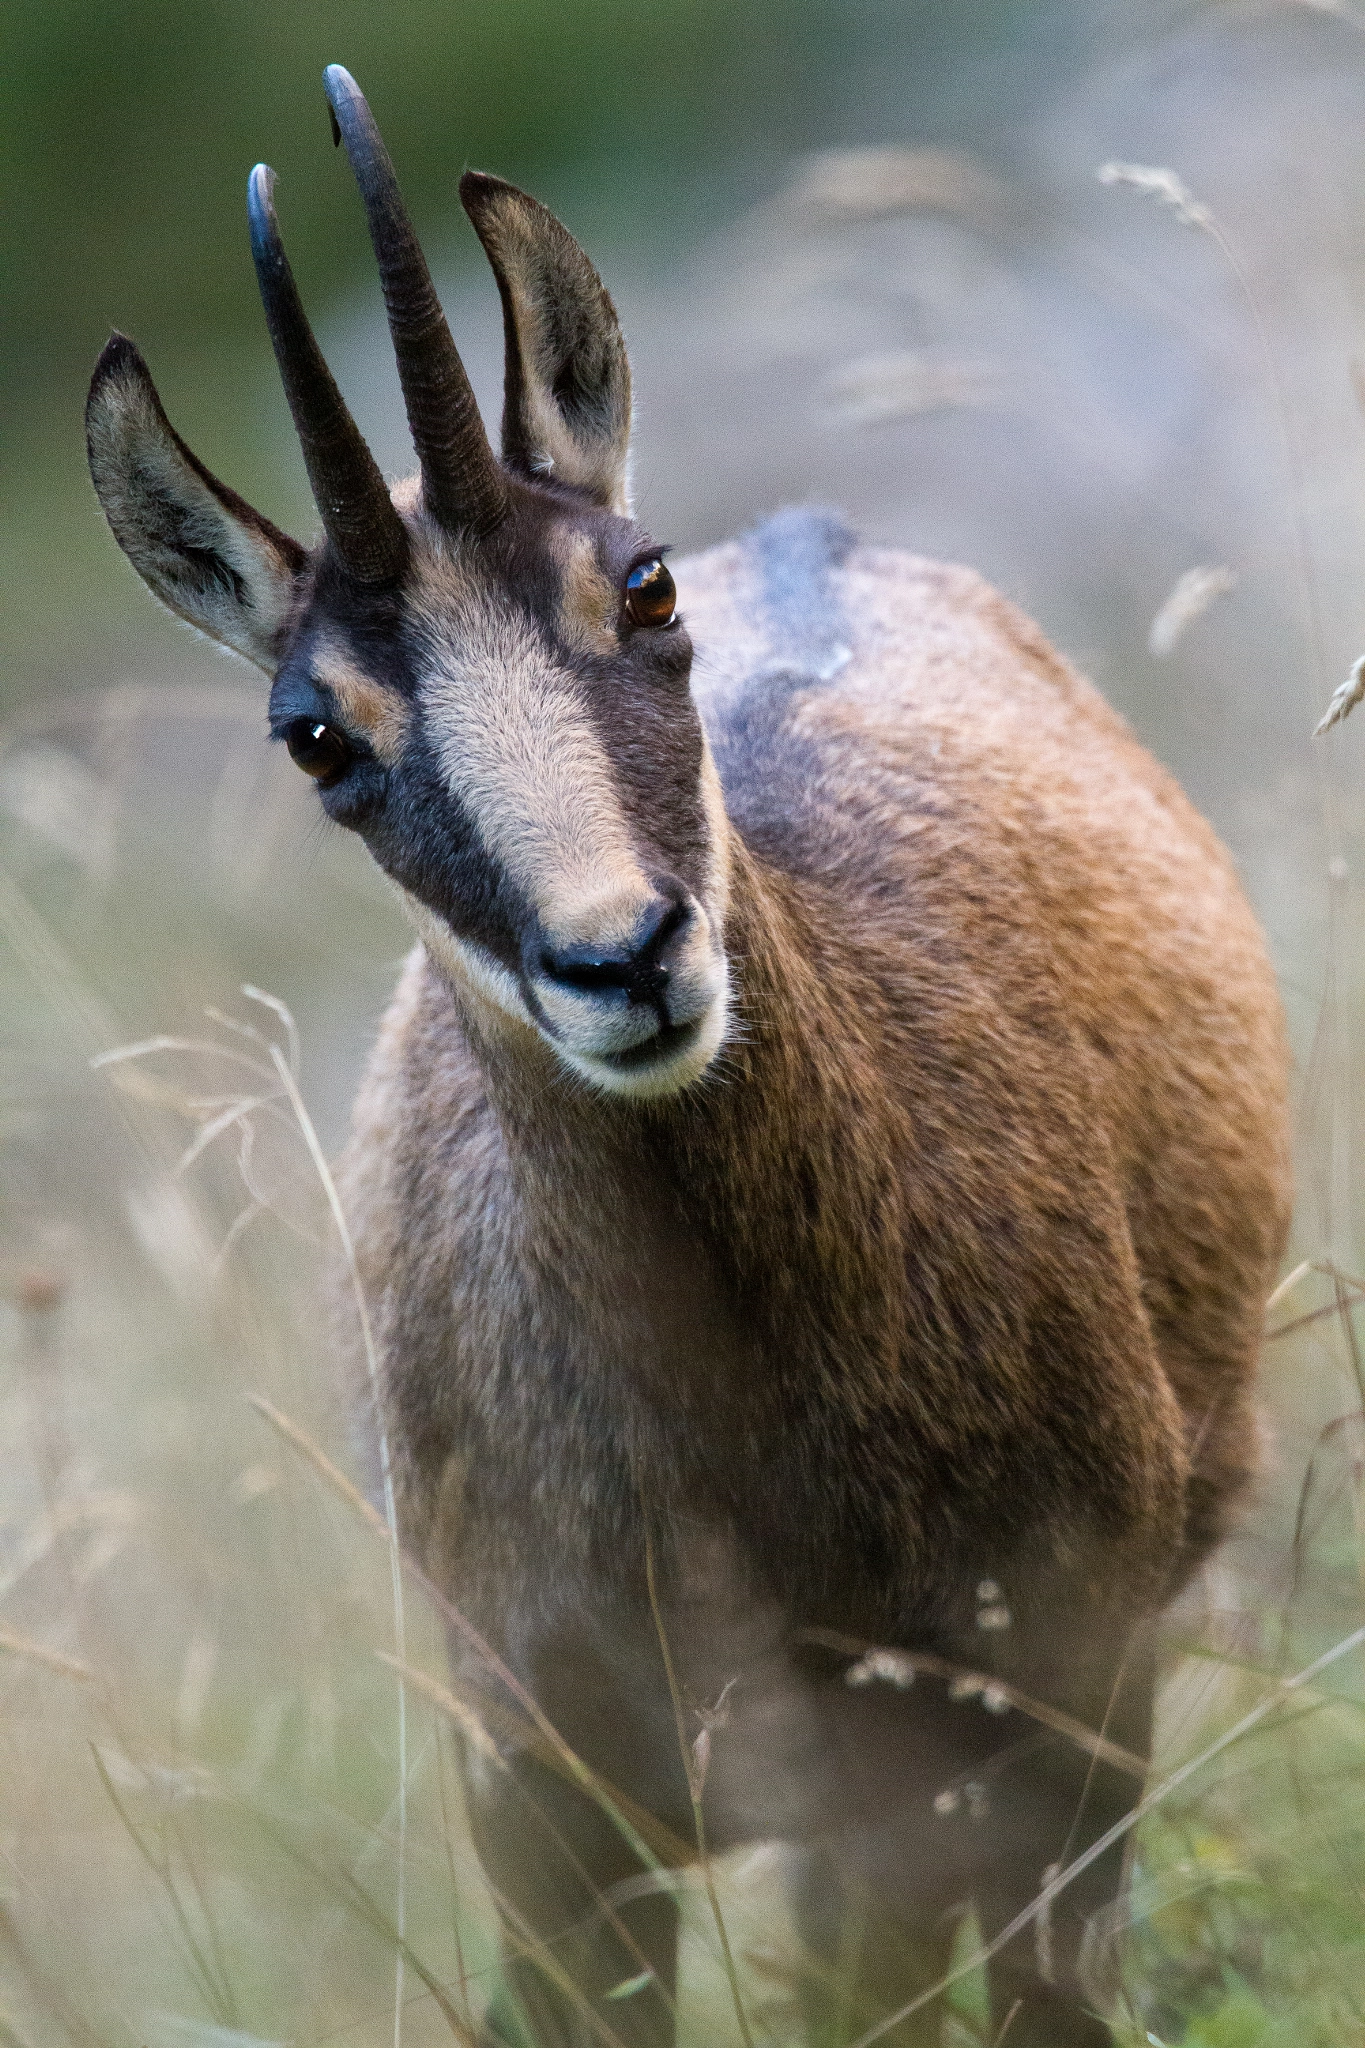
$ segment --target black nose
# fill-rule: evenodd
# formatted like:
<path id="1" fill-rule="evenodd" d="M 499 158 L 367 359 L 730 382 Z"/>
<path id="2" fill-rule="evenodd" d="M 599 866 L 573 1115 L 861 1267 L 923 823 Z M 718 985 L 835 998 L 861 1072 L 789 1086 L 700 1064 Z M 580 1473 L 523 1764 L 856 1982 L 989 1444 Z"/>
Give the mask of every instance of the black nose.
<path id="1" fill-rule="evenodd" d="M 542 949 L 539 965 L 543 974 L 568 987 L 585 992 L 620 988 L 625 991 L 629 1003 L 652 1005 L 662 1013 L 669 983 L 669 968 L 662 957 L 671 942 L 689 923 L 692 913 L 687 901 L 656 896 L 637 931 L 631 951 L 620 955 L 605 955 L 599 950 L 583 943 L 558 950 Z"/>

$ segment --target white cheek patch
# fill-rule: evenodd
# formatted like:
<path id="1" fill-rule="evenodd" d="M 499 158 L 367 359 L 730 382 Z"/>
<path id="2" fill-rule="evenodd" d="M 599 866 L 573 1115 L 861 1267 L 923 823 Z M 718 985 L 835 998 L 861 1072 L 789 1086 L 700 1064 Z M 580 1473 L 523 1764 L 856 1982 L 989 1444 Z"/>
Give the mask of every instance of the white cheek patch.
<path id="1" fill-rule="evenodd" d="M 528 1028 L 535 1029 L 535 1022 L 524 1001 L 516 978 L 480 943 L 458 937 L 444 920 L 409 892 L 395 884 L 405 912 L 418 933 L 429 956 L 452 983 Z"/>

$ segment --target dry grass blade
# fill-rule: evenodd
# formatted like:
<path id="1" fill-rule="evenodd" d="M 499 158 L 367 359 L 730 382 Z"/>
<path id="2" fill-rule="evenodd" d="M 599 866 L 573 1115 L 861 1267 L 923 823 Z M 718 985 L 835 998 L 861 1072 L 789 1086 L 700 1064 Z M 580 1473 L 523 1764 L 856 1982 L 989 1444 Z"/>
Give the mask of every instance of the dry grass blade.
<path id="1" fill-rule="evenodd" d="M 1167 167 L 1116 161 L 1108 161 L 1096 173 L 1099 182 L 1107 186 L 1126 185 L 1170 208 L 1180 224 L 1207 230 L 1213 228 L 1213 216 L 1208 206 L 1197 200 L 1175 171 Z"/>
<path id="2" fill-rule="evenodd" d="M 490 1886 L 490 1891 L 499 1913 L 505 1932 L 511 1936 L 521 1957 L 533 1963 L 580 2015 L 592 2033 L 602 2041 L 604 2048 L 625 2048 L 619 2036 L 595 2010 L 579 1986 L 554 1954 L 549 1944 L 538 1936 L 504 1894 Z"/>
<path id="3" fill-rule="evenodd" d="M 270 1815 L 250 1805 L 245 1809 L 269 1840 L 322 1890 L 341 1900 L 365 1925 L 394 1947 L 433 2000 L 455 2039 L 465 2048 L 482 2048 L 476 2029 L 455 2007 L 443 1985 L 351 1872 L 332 1872 L 294 1840 L 288 1831 Z"/>
<path id="4" fill-rule="evenodd" d="M 409 1684 L 454 1723 L 497 1768 L 508 1770 L 507 1758 L 498 1747 L 499 1737 L 510 1748 L 524 1750 L 568 1782 L 581 1783 L 578 1774 L 567 1769 L 557 1747 L 545 1739 L 533 1723 L 486 1696 L 480 1699 L 477 1710 L 439 1681 L 409 1665 L 402 1670 Z M 693 1847 L 609 1781 L 593 1773 L 597 1796 L 624 1817 L 647 1846 L 652 1864 L 646 1875 L 645 1889 L 656 1889 L 661 1881 L 669 1881 L 673 1868 L 693 1860 Z M 385 1651 L 374 1652 L 380 1661 L 394 1666 L 395 1660 Z"/>
<path id="5" fill-rule="evenodd" d="M 360 1491 L 305 1432 L 263 1395 L 252 1393 L 247 1396 L 248 1402 L 313 1468 L 324 1480 L 375 1533 L 387 1542 L 389 1532 L 384 1519 Z"/>
<path id="6" fill-rule="evenodd" d="M 87 1665 L 19 1635 L 6 1628 L 0 1627 L 0 1652 L 11 1654 L 38 1664 L 60 1675 L 81 1683 L 93 1683 L 96 1675 Z"/>
<path id="7" fill-rule="evenodd" d="M 51 1009 L 85 1044 L 106 1045 L 119 1036 L 119 1027 L 105 1007 L 90 990 L 51 930 L 12 877 L 0 868 L 0 929 Z"/>
<path id="8" fill-rule="evenodd" d="M 1101 184 L 1129 186 L 1169 207 L 1181 224 L 1203 230 L 1217 247 L 1248 307 L 1278 419 L 1286 474 L 1291 488 L 1295 547 L 1295 567 L 1306 635 L 1315 669 L 1324 685 L 1327 674 L 1327 643 L 1307 521 L 1306 462 L 1280 361 L 1272 344 L 1260 300 L 1248 269 L 1210 207 L 1194 197 L 1175 171 L 1167 167 L 1109 161 L 1096 172 Z"/>
<path id="9" fill-rule="evenodd" d="M 1337 688 L 1330 699 L 1327 709 L 1314 731 L 1314 737 L 1319 736 L 1346 719 L 1365 694 L 1365 655 L 1356 659 L 1346 678 Z"/>
<path id="10" fill-rule="evenodd" d="M 947 360 L 918 350 L 901 350 L 856 358 L 836 371 L 827 383 L 828 409 L 833 417 L 847 424 L 872 427 L 900 419 L 956 409 L 988 407 L 998 402 L 1003 382 L 999 370 L 987 361 Z"/>
<path id="11" fill-rule="evenodd" d="M 691 1857 L 691 1848 L 671 1831 L 613 1789 L 577 1755 L 522 1684 L 473 1625 L 406 1553 L 400 1553 L 404 1570 L 473 1651 L 481 1663 L 515 1699 L 544 1746 L 536 1752 L 587 1793 L 613 1823 L 646 1868 L 657 1875 L 671 1863 Z M 389 1531 L 383 1518 L 308 1434 L 260 1394 L 249 1395 L 250 1404 L 300 1453 L 326 1483 L 360 1516 L 372 1533 L 387 1543 Z"/>
<path id="12" fill-rule="evenodd" d="M 1168 1797 L 1217 1758 L 1260 1726 L 1282 1703 L 1309 1684 L 1325 1670 L 1365 1644 L 1365 1629 L 1363 1625 L 1287 1680 L 1281 1681 L 1230 1729 L 1140 1799 L 1133 1808 L 1039 1890 L 1034 1899 L 989 1942 L 923 1992 L 860 2036 L 850 2048 L 868 2048 L 959 1981 L 982 1967 L 1044 1913 L 1072 1882 L 1127 1835 Z"/>
<path id="13" fill-rule="evenodd" d="M 385 1508 L 384 1526 L 389 1548 L 396 1659 L 400 1667 L 406 1664 L 406 1633 L 403 1592 L 403 1573 L 389 1437 L 384 1421 L 378 1357 L 354 1245 L 339 1192 L 299 1088 L 296 1073 L 298 1040 L 292 1017 L 283 1004 L 248 984 L 242 990 L 249 998 L 263 1003 L 286 1021 L 293 1063 L 272 1042 L 269 1055 L 288 1099 L 328 1203 L 346 1264 L 362 1338 L 380 1458 Z M 398 1853 L 396 1917 L 398 1943 L 395 1970 L 393 2048 L 400 2048 L 402 2028 L 404 1945 L 406 1929 L 407 1752 L 406 1692 L 401 1675 L 398 1680 Z"/>
<path id="14" fill-rule="evenodd" d="M 1223 565 L 1200 565 L 1183 572 L 1153 618 L 1148 637 L 1149 651 L 1157 658 L 1168 658 L 1189 629 L 1220 596 L 1230 593 L 1237 585 L 1237 573 Z"/>
<path id="15" fill-rule="evenodd" d="M 210 1927 L 210 1946 L 216 1953 L 206 1954 L 203 1942 L 194 1927 L 176 1881 L 169 1853 L 164 1845 L 154 1849 L 143 1830 L 137 1826 L 120 1798 L 111 1773 L 98 1748 L 91 1744 L 91 1753 L 104 1790 L 133 1846 L 161 1886 L 189 1956 L 202 1996 L 219 2025 L 236 2028 L 238 2016 L 230 1982 L 222 1973 L 213 1932 Z"/>
<path id="16" fill-rule="evenodd" d="M 445 1714 L 486 1761 L 516 1782 L 511 1766 L 475 1710 L 448 1688 L 414 1667 L 403 1667 L 401 1674 L 409 1686 Z M 509 1747 L 528 1750 L 538 1761 L 563 1774 L 556 1755 L 534 1729 L 522 1724 L 508 1727 L 509 1717 L 489 1701 L 483 1708 L 496 1725 L 501 1724 Z M 598 1892 L 592 1918 L 605 1918 L 629 1954 L 642 1965 L 645 1976 L 654 1977 L 653 1967 L 618 1914 L 616 1897 Z M 556 1847 L 589 1891 L 595 1891 L 591 1878 L 567 1840 L 523 1785 L 517 1787 Z M 604 1788 L 618 1805 L 631 1809 L 635 1823 L 646 1833 L 657 1823 L 613 1788 Z M 672 1996 L 661 1983 L 658 1991 L 671 2012 L 676 2007 Z M 395 1667 L 395 1660 L 385 1652 L 375 1652 L 380 1661 Z M 658 1879 L 650 1872 L 647 1886 L 656 1890 Z"/>
<path id="17" fill-rule="evenodd" d="M 1273 1289 L 1266 1303 L 1265 1312 L 1267 1316 L 1293 1291 L 1318 1268 L 1318 1263 L 1310 1259 L 1304 1259 Z"/>
<path id="18" fill-rule="evenodd" d="M 1264 1334 L 1266 1343 L 1275 1342 L 1326 1317 L 1340 1315 L 1348 1332 L 1348 1342 L 1355 1342 L 1350 1333 L 1349 1311 L 1365 1300 L 1365 1282 L 1344 1271 L 1329 1259 L 1304 1260 L 1274 1291 L 1267 1302 L 1266 1315 L 1307 1277 L 1317 1274 L 1332 1280 L 1335 1296 L 1331 1303 L 1297 1317 Z"/>
<path id="19" fill-rule="evenodd" d="M 784 195 L 794 210 L 819 226 L 840 226 L 917 213 L 944 214 L 992 225 L 1001 217 L 1006 197 L 997 182 L 972 158 L 959 151 L 933 147 L 880 146 L 819 152 L 804 164 Z"/>
<path id="20" fill-rule="evenodd" d="M 999 1678 L 987 1676 L 933 1654 L 895 1650 L 894 1657 L 917 1672 L 924 1672 L 977 1692 L 991 1691 L 1008 1705 L 1065 1738 L 1096 1760 L 1144 1781 L 1150 1772 L 1147 1760 L 1113 1742 L 1084 1723 L 1024 1693 Z M 799 1630 L 797 1640 L 814 1644 L 857 1659 L 876 1655 L 879 1646 L 822 1627 Z"/>
<path id="21" fill-rule="evenodd" d="M 680 1755 L 689 1790 L 697 1842 L 697 1849 L 707 1896 L 716 1930 L 738 2026 L 746 2048 L 753 2048 L 752 2035 L 739 1984 L 738 1975 L 709 1857 L 701 1796 L 701 1760 L 695 1756 L 687 1737 L 683 1703 L 657 1593 L 652 1539 L 646 1529 L 645 1550 L 647 1588 L 672 1703 Z"/>
<path id="22" fill-rule="evenodd" d="M 291 1011 L 280 999 L 250 983 L 243 983 L 240 991 L 250 1000 L 267 1008 L 279 1019 L 285 1031 L 289 1047 L 288 1062 L 291 1073 L 297 1078 L 301 1064 L 301 1046 L 297 1026 Z"/>
<path id="23" fill-rule="evenodd" d="M 445 1714 L 455 1724 L 464 1740 L 486 1761 L 500 1768 L 505 1768 L 505 1761 L 496 1743 L 474 1710 L 447 1687 L 417 1668 L 409 1665 L 402 1665 L 387 1651 L 375 1651 L 377 1659 L 396 1671 L 412 1689 Z"/>
<path id="24" fill-rule="evenodd" d="M 177 1176 L 183 1176 L 218 1137 L 230 1129 L 243 1125 L 254 1112 L 271 1107 L 274 1097 L 255 1096 L 245 1098 L 231 1104 L 205 1123 L 178 1160 L 175 1170 Z"/>
<path id="25" fill-rule="evenodd" d="M 93 1056 L 90 1061 L 91 1068 L 99 1069 L 139 1059 L 162 1052 L 205 1056 L 229 1061 L 244 1066 L 263 1079 L 270 1080 L 270 1071 L 259 1060 L 212 1040 L 193 1040 L 165 1034 L 158 1034 L 148 1039 L 110 1048 Z"/>

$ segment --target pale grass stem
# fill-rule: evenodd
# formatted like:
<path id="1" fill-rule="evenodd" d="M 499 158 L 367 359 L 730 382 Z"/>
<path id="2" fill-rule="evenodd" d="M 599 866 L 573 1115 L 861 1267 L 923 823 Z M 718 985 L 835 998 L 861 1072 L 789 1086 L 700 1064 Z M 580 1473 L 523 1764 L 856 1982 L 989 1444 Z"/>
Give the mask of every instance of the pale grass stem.
<path id="1" fill-rule="evenodd" d="M 352 1237 L 336 1184 L 300 1090 L 294 1070 L 278 1044 L 270 1044 L 270 1057 L 286 1094 L 327 1199 L 349 1275 L 364 1348 L 375 1429 L 379 1447 L 390 1564 L 396 1658 L 401 1668 L 407 1664 L 402 1564 L 390 1446 L 384 1418 L 377 1351 Z M 401 1669 L 398 1674 L 398 1844 L 395 1919 L 398 1940 L 395 1953 L 394 2048 L 401 2048 L 406 1930 L 407 1737 L 406 1689 Z M 243 994 L 263 1002 L 287 1019 L 291 1051 L 297 1055 L 298 1035 L 283 1005 L 245 984 Z"/>
<path id="2" fill-rule="evenodd" d="M 482 1665 L 512 1694 L 543 1743 L 542 1757 L 553 1760 L 564 1775 L 594 1799 L 644 1866 L 655 1875 L 667 1874 L 660 1856 L 645 1838 L 639 1823 L 624 1812 L 625 1803 L 573 1750 L 519 1680 L 462 1612 L 451 1602 L 408 1554 L 402 1553 L 402 1565 L 412 1580 L 474 1651 Z M 385 1543 L 389 1536 L 384 1519 L 305 1431 L 261 1395 L 249 1395 L 250 1404 L 308 1461 L 323 1480 L 358 1513 L 368 1528 Z M 689 1855 L 688 1845 L 659 1823 L 651 1823 L 665 1854 L 672 1858 Z"/>
<path id="3" fill-rule="evenodd" d="M 675 1865 L 687 1859 L 689 1846 L 610 1786 L 580 1759 L 476 1629 L 447 1599 L 410 1557 L 403 1555 L 402 1566 L 475 1651 L 484 1665 L 514 1696 L 529 1718 L 531 1728 L 510 1727 L 508 1735 L 591 1797 L 640 1860 L 652 1885 L 671 1883 L 671 1873 L 645 1835 L 653 1832 L 663 1853 Z M 262 1395 L 247 1397 L 255 1408 L 381 1540 L 388 1540 L 387 1526 L 374 1508 L 308 1435 Z M 437 1681 L 405 1665 L 399 1673 L 453 1722 L 496 1767 L 506 1771 L 509 1767 L 475 1711 Z M 603 1894 L 596 1904 L 627 1949 L 647 1968 L 647 1960 L 616 1912 L 611 1899 Z M 579 1874 L 588 1878 L 571 1850 L 542 1813 L 541 1818 Z M 386 1653 L 378 1652 L 381 1661 L 395 1663 Z M 672 2010 L 672 1996 L 659 1989 Z"/>
<path id="4" fill-rule="evenodd" d="M 751 2030 L 740 1990 L 738 1975 L 716 1886 L 707 1841 L 701 1794 L 700 1772 L 687 1736 L 684 1708 L 657 1592 L 652 1537 L 646 1528 L 645 1553 L 647 1588 L 674 1714 L 680 1756 L 689 1791 L 703 1880 L 718 1938 L 733 2005 L 744 2048 L 754 2048 Z"/>
<path id="5" fill-rule="evenodd" d="M 1259 298 L 1249 272 L 1210 206 L 1196 199 L 1173 170 L 1166 167 L 1112 162 L 1102 165 L 1096 175 L 1103 184 L 1127 184 L 1170 207 L 1178 220 L 1207 234 L 1222 255 L 1249 310 L 1278 423 L 1290 500 L 1294 566 L 1310 658 L 1317 678 L 1317 703 L 1326 694 L 1329 664 L 1321 600 L 1308 533 L 1306 476 L 1307 467 L 1279 358 L 1273 348 Z M 1350 1206 L 1345 1173 L 1344 1111 L 1339 1084 L 1334 1092 L 1331 1112 L 1332 1210 L 1341 1216 Z M 1331 697 L 1326 713 L 1315 724 L 1314 737 L 1344 719 L 1365 689 L 1365 659 L 1363 655 Z M 1332 778 L 1323 772 L 1317 782 L 1326 839 L 1333 852 L 1328 875 L 1346 874 L 1341 852 L 1343 837 Z M 1328 977 L 1323 1016 L 1342 1029 L 1334 972 L 1339 890 L 1331 889 L 1328 899 Z M 1343 1316 L 1354 1358 L 1355 1337 L 1348 1316 Z M 1365 1389 L 1365 1376 L 1356 1374 Z"/>
<path id="6" fill-rule="evenodd" d="M 1306 1278 L 1318 1268 L 1318 1263 L 1310 1259 L 1304 1259 L 1284 1279 L 1279 1282 L 1267 1300 L 1265 1310 L 1267 1316 Z"/>
<path id="7" fill-rule="evenodd" d="M 272 1113 L 281 1090 L 325 1195 L 347 1268 L 362 1339 L 379 1450 L 385 1509 L 383 1520 L 369 1510 L 386 1539 L 389 1551 L 398 1691 L 398 1837 L 395 1916 L 394 2048 L 401 2048 L 406 1952 L 408 1751 L 406 1689 L 401 1673 L 406 1664 L 406 1636 L 401 1557 L 390 1446 L 383 1418 L 379 1365 L 353 1241 L 336 1184 L 298 1084 L 299 1036 L 291 1014 L 280 1000 L 249 984 L 241 992 L 270 1010 L 284 1026 L 290 1054 L 252 1027 L 236 1020 L 217 1018 L 265 1052 L 269 1065 L 254 1055 L 220 1043 L 161 1035 L 99 1054 L 91 1063 L 98 1067 L 120 1064 L 162 1051 L 194 1054 L 230 1061 L 264 1080 L 274 1077 L 279 1089 L 231 1101 L 206 1123 L 182 1155 L 176 1172 L 184 1172 L 215 1137 L 236 1124 L 247 1137 L 253 1112 Z M 234 1224 L 218 1263 L 242 1228 L 262 1206 L 257 1198 Z"/>
<path id="8" fill-rule="evenodd" d="M 40 1665 L 63 1677 L 82 1683 L 94 1683 L 95 1673 L 83 1662 L 63 1655 L 16 1633 L 8 1628 L 0 1627 L 0 1653 L 17 1656 Z"/>
<path id="9" fill-rule="evenodd" d="M 897 1650 L 893 1654 L 909 1671 L 925 1673 L 942 1678 L 955 1688 L 954 1697 L 963 1700 L 990 1692 L 1002 1703 L 1067 1739 L 1093 1759 L 1143 1780 L 1149 1771 L 1145 1760 L 1068 1714 L 1030 1696 L 1002 1679 L 987 1675 L 932 1653 Z M 878 1653 L 878 1646 L 830 1629 L 812 1627 L 801 1630 L 796 1640 L 815 1644 L 841 1654 L 865 1659 Z"/>
<path id="10" fill-rule="evenodd" d="M 1218 598 L 1234 590 L 1238 580 L 1235 572 L 1225 565 L 1198 565 L 1181 574 L 1152 620 L 1148 637 L 1149 652 L 1158 659 L 1166 659 L 1172 654 L 1188 630 Z"/>
<path id="11" fill-rule="evenodd" d="M 464 1739 L 486 1762 L 516 1783 L 514 1771 L 478 1714 L 449 1688 L 416 1667 L 402 1667 L 400 1672 L 410 1687 L 450 1720 Z M 619 1916 L 612 1896 L 598 1893 L 593 1916 L 603 1916 L 631 1955 L 642 1965 L 642 1979 L 653 1979 L 670 2010 L 675 2010 L 674 2000 L 657 1981 L 653 1967 Z M 521 1785 L 521 1790 L 558 1848 L 590 1891 L 595 1889 L 587 1872 L 561 1833 Z M 544 1744 L 537 1744 L 534 1734 L 526 1745 L 539 1760 L 553 1763 L 553 1756 L 546 1757 Z M 385 1652 L 376 1652 L 379 1660 L 398 1670 L 395 1660 Z M 651 1877 L 649 1889 L 658 1888 Z"/>
<path id="12" fill-rule="evenodd" d="M 1265 1333 L 1265 1342 L 1278 1341 L 1314 1323 L 1332 1316 L 1339 1316 L 1347 1333 L 1348 1344 L 1354 1344 L 1350 1314 L 1351 1309 L 1365 1300 L 1365 1282 L 1344 1271 L 1333 1260 L 1311 1259 L 1302 1262 L 1276 1288 L 1267 1302 L 1266 1315 L 1306 1278 L 1317 1273 L 1333 1282 L 1334 1297 L 1331 1303 L 1296 1317 Z"/>
<path id="13" fill-rule="evenodd" d="M 1360 656 L 1353 664 L 1346 678 L 1333 693 L 1326 711 L 1315 728 L 1314 737 L 1320 736 L 1345 719 L 1365 695 L 1365 656 Z"/>

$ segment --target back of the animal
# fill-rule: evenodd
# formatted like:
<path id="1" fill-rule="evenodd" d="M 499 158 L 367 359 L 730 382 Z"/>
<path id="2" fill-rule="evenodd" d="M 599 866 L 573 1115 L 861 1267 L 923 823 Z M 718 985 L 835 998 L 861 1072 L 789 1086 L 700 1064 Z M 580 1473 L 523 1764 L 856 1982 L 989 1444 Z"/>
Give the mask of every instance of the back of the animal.
<path id="1" fill-rule="evenodd" d="M 1252 1387 L 1263 1309 L 1286 1233 L 1285 1046 L 1273 975 L 1230 860 L 1167 776 L 1023 617 L 969 573 L 859 544 L 834 515 L 801 509 L 674 571 L 629 504 L 630 374 L 613 306 L 583 250 L 532 198 L 471 172 L 461 194 L 499 281 L 508 355 L 501 457 L 490 446 L 368 106 L 337 66 L 327 92 L 369 215 L 421 477 L 389 492 L 318 352 L 284 256 L 265 167 L 250 182 L 253 245 L 268 321 L 326 532 L 305 550 L 215 480 L 172 431 L 137 350 L 117 336 L 101 358 L 88 408 L 92 473 L 117 537 L 159 597 L 272 674 L 271 730 L 394 881 L 420 935 L 371 1062 L 341 1183 L 362 1278 L 405 1542 L 448 1626 L 471 1825 L 506 1935 L 480 2038 L 510 2048 L 668 2048 L 678 2037 L 678 1866 L 699 1861 L 744 2039 L 749 2012 L 709 1867 L 712 1854 L 760 1838 L 787 1845 L 805 2039 L 824 2048 L 937 2044 L 954 1936 L 970 1910 L 985 1948 L 994 2039 L 1014 2048 L 1099 2048 L 1108 2028 L 1124 1857 L 1148 1759 L 1159 1616 L 1223 1531 L 1255 1468 Z"/>
<path id="2" fill-rule="evenodd" d="M 701 655 L 694 684 L 714 735 L 731 813 L 745 836 L 854 919 L 879 994 L 895 1010 L 902 1066 L 878 1058 L 877 1087 L 903 1102 L 908 1127 L 951 1100 L 956 1163 L 966 1193 L 965 1147 L 979 1147 L 981 1169 L 1025 1203 L 1051 1126 L 1074 1138 L 1073 1174 L 1098 1176 L 1130 1243 L 1142 1316 L 1181 1412 L 1191 1460 L 1180 1506 L 1184 1537 L 1172 1589 L 1222 1534 L 1258 1463 L 1253 1387 L 1266 1295 L 1283 1250 L 1290 1207 L 1286 1036 L 1276 982 L 1261 931 L 1228 853 L 1173 780 L 1027 618 L 969 571 L 857 543 L 837 514 L 798 508 L 680 570 Z M 1009 1127 L 1023 1116 L 1039 1149 L 1013 1152 Z M 925 1081 L 924 1047 L 931 1042 L 946 1070 Z M 1096 1235 L 1115 1228 L 1096 1206 Z"/>

